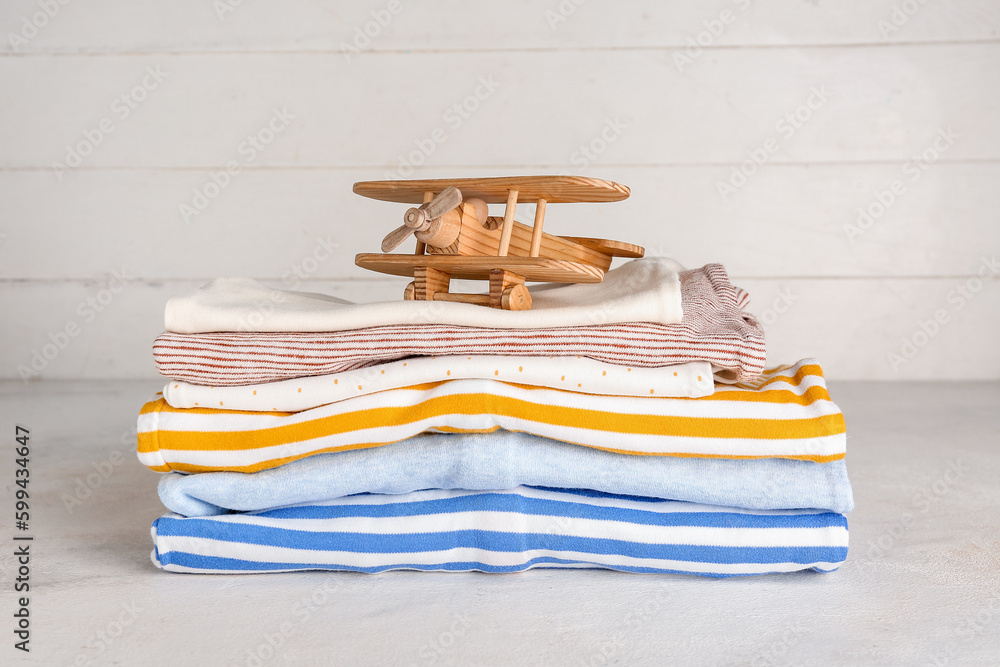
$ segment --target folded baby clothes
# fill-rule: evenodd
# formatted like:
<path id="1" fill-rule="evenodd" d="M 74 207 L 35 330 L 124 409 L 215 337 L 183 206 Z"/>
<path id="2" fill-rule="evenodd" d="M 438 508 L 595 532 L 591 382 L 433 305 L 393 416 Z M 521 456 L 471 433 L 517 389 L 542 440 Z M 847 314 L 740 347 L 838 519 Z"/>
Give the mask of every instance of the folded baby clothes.
<path id="1" fill-rule="evenodd" d="M 370 572 L 399 570 L 514 572 L 538 567 L 591 568 L 722 577 L 805 570 L 832 571 L 846 559 L 852 492 L 844 461 L 846 441 L 844 417 L 827 392 L 822 370 L 814 359 L 764 371 L 764 330 L 746 309 L 749 299 L 716 263 L 689 272 L 666 258 L 628 261 L 595 285 L 533 286 L 531 311 L 505 311 L 455 302 L 417 301 L 353 304 L 325 295 L 271 290 L 250 279 L 220 279 L 167 303 L 166 330 L 153 344 L 157 368 L 172 381 L 140 411 L 137 455 L 146 466 L 162 473 L 159 496 L 170 513 L 152 523 L 154 565 L 172 572 L 241 573 L 323 570 Z"/>
<path id="2" fill-rule="evenodd" d="M 782 509 L 811 508 L 846 513 L 854 507 L 844 459 L 823 463 L 774 458 L 736 459 L 645 456 L 631 456 L 563 443 L 522 433 L 499 431 L 487 434 L 423 434 L 386 446 L 317 455 L 252 474 L 227 472 L 191 474 L 169 473 L 160 478 L 159 496 L 169 510 L 188 517 L 263 510 L 279 506 L 321 502 L 360 493 L 401 494 L 430 488 L 480 490 L 510 489 L 523 485 L 568 489 L 583 488 L 606 492 L 750 509 Z"/>
<path id="3" fill-rule="evenodd" d="M 221 409 L 255 411 L 300 411 L 359 396 L 448 379 L 473 379 L 514 378 L 521 384 L 602 395 L 683 397 L 692 398 L 710 395 L 715 391 L 712 370 L 709 362 L 694 362 L 663 368 L 624 367 L 579 357 L 516 357 L 485 355 L 478 356 L 416 357 L 345 372 L 237 387 L 214 387 L 183 382 L 168 382 L 163 391 L 163 398 L 173 408 L 214 407 Z"/>
<path id="4" fill-rule="evenodd" d="M 187 518 L 171 513 L 154 521 L 152 561 L 160 568 L 174 572 L 253 573 L 319 569 L 376 572 L 399 569 L 459 571 L 512 572 L 538 567 L 599 568 L 642 573 L 681 573 L 721 577 L 807 570 L 833 571 L 847 558 L 848 528 L 843 514 L 810 510 L 746 510 L 597 492 L 520 487 L 506 491 L 425 490 L 401 495 L 357 495 L 324 502 L 272 509 L 263 512 Z"/>
<path id="5" fill-rule="evenodd" d="M 521 431 L 565 442 L 629 454 L 738 458 L 776 457 L 825 462 L 843 458 L 846 445 L 845 424 L 840 410 L 830 399 L 818 362 L 810 359 L 769 371 L 751 385 L 717 385 L 713 395 L 694 399 L 595 395 L 515 384 L 517 378 L 445 381 L 360 396 L 296 413 L 231 411 L 207 408 L 172 409 L 162 397 L 143 406 L 137 423 L 139 460 L 156 471 L 208 472 L 213 471 L 256 472 L 315 454 L 382 445 L 403 440 L 428 430 L 459 432 Z"/>
<path id="6" fill-rule="evenodd" d="M 746 381 L 760 375 L 765 361 L 764 333 L 758 321 L 744 310 L 749 300 L 745 292 L 731 285 L 724 268 L 716 263 L 679 274 L 684 319 L 678 324 L 651 323 L 652 313 L 635 313 L 635 322 L 614 323 L 597 304 L 585 326 L 529 329 L 520 324 L 506 328 L 485 328 L 493 325 L 455 326 L 430 323 L 408 323 L 349 330 L 318 332 L 250 332 L 233 319 L 218 322 L 233 327 L 216 333 L 181 334 L 165 332 L 154 342 L 154 358 L 159 372 L 170 379 L 211 386 L 253 385 L 294 378 L 344 372 L 413 356 L 473 355 L 583 357 L 627 367 L 660 367 L 700 360 L 709 362 L 721 380 Z M 435 305 L 463 305 L 431 302 Z M 478 313 L 491 312 L 480 307 Z"/>
<path id="7" fill-rule="evenodd" d="M 356 304 L 325 295 L 268 289 L 250 278 L 225 278 L 215 280 L 193 293 L 170 299 L 165 308 L 165 329 L 176 333 L 196 333 L 226 331 L 300 332 L 339 331 L 389 325 L 429 323 L 494 328 L 535 328 L 580 326 L 603 323 L 649 321 L 665 324 L 681 322 L 682 316 L 679 272 L 683 268 L 671 259 L 654 258 L 630 261 L 608 272 L 601 283 L 532 288 L 532 309 L 524 311 L 508 311 L 455 302 L 413 300 Z"/>

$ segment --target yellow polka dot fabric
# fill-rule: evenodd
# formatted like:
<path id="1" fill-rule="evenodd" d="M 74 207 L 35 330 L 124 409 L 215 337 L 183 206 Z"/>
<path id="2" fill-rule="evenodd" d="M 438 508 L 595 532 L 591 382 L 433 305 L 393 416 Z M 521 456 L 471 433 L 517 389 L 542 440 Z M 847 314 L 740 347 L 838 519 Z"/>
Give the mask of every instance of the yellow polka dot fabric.
<path id="1" fill-rule="evenodd" d="M 706 362 L 691 362 L 666 369 L 654 368 L 628 368 L 580 357 L 509 357 L 485 355 L 476 357 L 460 356 L 420 357 L 403 362 L 393 362 L 340 374 L 298 378 L 284 381 L 237 387 L 213 387 L 182 382 L 171 382 L 164 388 L 164 395 L 171 408 L 186 408 L 223 402 L 229 410 L 267 411 L 276 406 L 283 411 L 300 411 L 369 394 L 448 379 L 491 379 L 549 388 L 570 389 L 582 393 L 621 396 L 649 396 L 694 398 L 710 395 L 714 390 L 711 366 Z"/>

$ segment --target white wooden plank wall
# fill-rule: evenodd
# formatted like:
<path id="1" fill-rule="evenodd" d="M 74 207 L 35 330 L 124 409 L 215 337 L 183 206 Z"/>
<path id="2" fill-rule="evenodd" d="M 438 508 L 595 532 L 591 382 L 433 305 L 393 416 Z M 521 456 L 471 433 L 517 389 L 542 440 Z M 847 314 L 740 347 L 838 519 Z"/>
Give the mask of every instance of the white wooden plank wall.
<path id="1" fill-rule="evenodd" d="M 398 206 L 361 199 L 350 192 L 354 180 L 575 172 L 631 185 L 633 197 L 620 204 L 550 206 L 547 230 L 630 240 L 691 266 L 720 261 L 753 296 L 752 308 L 766 321 L 771 363 L 816 355 L 834 379 L 1000 379 L 1000 265 L 1000 127 L 1000 3 L 987 0 L 625 1 L 502 2 L 151 0 L 6 0 L 0 8 L 0 364 L 0 377 L 16 378 L 35 361 L 34 379 L 154 377 L 149 343 L 160 330 L 164 300 L 220 275 L 251 275 L 272 283 L 359 300 L 399 298 L 403 282 L 354 268 L 353 254 L 373 250 L 401 213 Z"/>

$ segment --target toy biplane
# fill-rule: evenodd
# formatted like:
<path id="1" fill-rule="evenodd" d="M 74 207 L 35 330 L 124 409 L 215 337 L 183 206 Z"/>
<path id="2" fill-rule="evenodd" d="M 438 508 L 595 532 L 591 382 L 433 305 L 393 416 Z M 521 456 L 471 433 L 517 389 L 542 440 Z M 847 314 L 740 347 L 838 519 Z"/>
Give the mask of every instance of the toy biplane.
<path id="1" fill-rule="evenodd" d="M 354 193 L 378 200 L 421 205 L 405 211 L 403 225 L 388 234 L 381 243 L 383 254 L 365 253 L 356 255 L 356 265 L 377 272 L 414 278 L 404 291 L 404 299 L 451 301 L 483 305 L 510 310 L 529 310 L 533 301 L 524 282 L 601 283 L 614 257 L 642 258 L 645 249 L 637 245 L 604 239 L 553 236 L 542 231 L 547 203 L 620 201 L 630 196 L 628 187 L 604 180 L 574 176 L 533 176 L 521 177 L 358 182 L 353 186 Z M 450 279 L 489 280 L 489 294 L 461 294 L 449 292 Z M 518 202 L 537 204 L 532 227 L 514 221 L 515 208 Z M 418 239 L 414 254 L 388 254 L 413 234 Z M 488 204 L 506 204 L 504 217 L 489 216 Z"/>

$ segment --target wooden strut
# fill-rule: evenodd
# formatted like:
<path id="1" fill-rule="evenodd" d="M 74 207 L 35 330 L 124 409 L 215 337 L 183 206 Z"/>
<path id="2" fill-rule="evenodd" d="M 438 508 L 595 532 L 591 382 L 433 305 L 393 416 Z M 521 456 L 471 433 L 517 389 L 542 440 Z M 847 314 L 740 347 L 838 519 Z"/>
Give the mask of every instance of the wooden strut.
<path id="1" fill-rule="evenodd" d="M 504 222 L 497 256 L 502 257 L 507 256 L 513 229 L 514 218 L 518 194 L 519 190 L 514 189 L 509 190 L 505 209 Z"/>
<path id="2" fill-rule="evenodd" d="M 541 245 L 546 203 L 545 198 L 538 198 L 533 226 L 529 252 L 529 257 L 538 257 Z"/>

